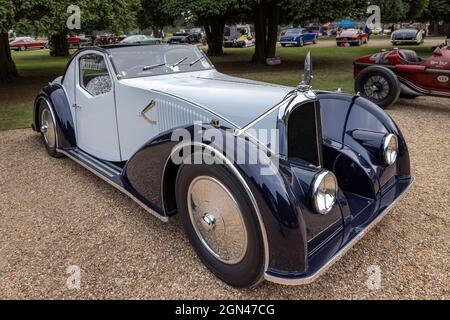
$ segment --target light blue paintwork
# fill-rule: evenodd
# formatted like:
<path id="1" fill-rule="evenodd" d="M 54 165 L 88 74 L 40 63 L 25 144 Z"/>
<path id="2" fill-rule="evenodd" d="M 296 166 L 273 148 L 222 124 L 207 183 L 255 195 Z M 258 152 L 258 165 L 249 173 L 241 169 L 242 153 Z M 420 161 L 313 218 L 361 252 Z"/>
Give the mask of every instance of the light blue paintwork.
<path id="1" fill-rule="evenodd" d="M 203 108 L 223 119 L 237 128 L 241 128 L 282 101 L 294 88 L 276 85 L 260 82 L 238 78 L 222 74 L 215 70 L 205 70 L 207 71 L 188 72 L 184 73 L 120 80 L 120 82 L 131 87 L 160 92 L 179 98 L 179 102 L 185 101 L 194 104 Z"/>

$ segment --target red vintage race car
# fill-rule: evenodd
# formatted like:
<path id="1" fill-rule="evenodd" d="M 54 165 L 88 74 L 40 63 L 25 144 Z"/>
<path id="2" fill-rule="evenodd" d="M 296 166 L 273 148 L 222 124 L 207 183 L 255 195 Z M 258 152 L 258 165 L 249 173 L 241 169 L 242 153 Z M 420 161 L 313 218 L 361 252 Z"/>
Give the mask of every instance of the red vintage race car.
<path id="1" fill-rule="evenodd" d="M 44 40 L 35 40 L 30 37 L 22 37 L 10 42 L 10 50 L 23 51 L 37 49 L 43 49 L 47 47 L 48 45 L 48 41 Z"/>
<path id="2" fill-rule="evenodd" d="M 360 45 L 368 43 L 369 39 L 367 34 L 361 30 L 357 29 L 348 29 L 344 30 L 336 36 L 336 41 L 338 46 L 346 46 L 355 45 L 360 46 Z"/>
<path id="3" fill-rule="evenodd" d="M 432 55 L 426 59 L 420 58 L 415 51 L 402 49 L 396 49 L 389 51 L 383 50 L 378 53 L 361 57 L 354 62 L 355 92 L 379 105 L 380 107 L 385 108 L 395 103 L 400 96 L 406 98 L 414 98 L 418 96 L 425 95 L 444 97 L 450 98 L 450 39 L 445 43 L 435 48 Z"/>

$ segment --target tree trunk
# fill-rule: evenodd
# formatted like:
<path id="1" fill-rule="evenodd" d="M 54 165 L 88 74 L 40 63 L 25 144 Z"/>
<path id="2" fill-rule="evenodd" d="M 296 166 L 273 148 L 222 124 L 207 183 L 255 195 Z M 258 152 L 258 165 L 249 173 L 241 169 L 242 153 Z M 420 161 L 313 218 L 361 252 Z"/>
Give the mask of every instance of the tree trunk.
<path id="1" fill-rule="evenodd" d="M 278 27 L 280 19 L 280 6 L 278 5 L 278 1 L 271 0 L 268 5 L 268 22 L 267 33 L 266 54 L 266 58 L 271 58 L 275 57 L 276 53 L 276 48 L 278 37 Z"/>
<path id="2" fill-rule="evenodd" d="M 253 63 L 264 64 L 266 59 L 267 27 L 267 15 L 266 17 L 267 9 L 267 1 L 259 1 L 254 5 L 253 10 L 253 14 L 255 30 L 255 51 L 252 60 Z"/>
<path id="3" fill-rule="evenodd" d="M 52 35 L 50 38 L 50 44 L 51 42 L 50 49 L 50 55 L 53 56 L 69 56 L 69 46 L 67 40 L 67 36 L 64 34 L 58 34 L 56 35 Z"/>
<path id="4" fill-rule="evenodd" d="M 252 58 L 252 63 L 264 64 L 266 63 L 266 59 L 275 57 L 276 51 L 276 46 L 278 34 L 278 26 L 280 18 L 280 8 L 277 0 L 271 0 L 267 1 L 263 0 L 256 3 L 253 8 L 253 16 L 254 20 L 256 41 L 255 44 L 255 52 Z"/>
<path id="5" fill-rule="evenodd" d="M 210 18 L 205 22 L 204 27 L 207 38 L 208 50 L 208 55 L 213 56 L 223 56 L 223 41 L 225 25 L 225 21 L 223 17 L 213 17 L 215 18 Z"/>
<path id="6" fill-rule="evenodd" d="M 10 49 L 9 44 L 8 33 L 0 33 L 0 83 L 5 82 L 11 81 L 19 76 L 16 67 L 15 63 L 12 58 Z"/>

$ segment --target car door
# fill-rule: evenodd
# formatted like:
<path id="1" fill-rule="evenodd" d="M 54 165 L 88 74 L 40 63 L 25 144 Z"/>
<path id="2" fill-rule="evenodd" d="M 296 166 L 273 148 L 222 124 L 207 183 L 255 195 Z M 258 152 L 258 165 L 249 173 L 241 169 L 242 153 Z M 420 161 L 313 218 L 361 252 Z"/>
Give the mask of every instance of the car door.
<path id="1" fill-rule="evenodd" d="M 78 147 L 84 151 L 100 159 L 111 161 L 121 161 L 116 114 L 116 109 L 114 91 L 114 83 L 108 60 L 102 52 L 92 50 L 84 53 L 77 59 L 77 78 L 75 88 L 75 94 L 76 134 Z"/>

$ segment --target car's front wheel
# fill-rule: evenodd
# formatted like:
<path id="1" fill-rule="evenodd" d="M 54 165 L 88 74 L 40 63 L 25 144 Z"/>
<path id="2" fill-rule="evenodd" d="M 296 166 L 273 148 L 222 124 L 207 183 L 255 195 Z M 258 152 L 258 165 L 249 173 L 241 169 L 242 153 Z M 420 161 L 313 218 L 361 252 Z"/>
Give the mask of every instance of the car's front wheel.
<path id="1" fill-rule="evenodd" d="M 27 50 L 27 47 L 24 45 L 23 45 L 19 47 L 19 51 L 23 51 L 22 52 Z"/>
<path id="2" fill-rule="evenodd" d="M 53 157 L 60 157 L 63 155 L 57 151 L 57 133 L 56 122 L 54 116 L 52 112 L 51 107 L 47 101 L 43 99 L 40 99 L 39 104 L 39 130 L 41 134 L 43 143 L 49 155 Z"/>
<path id="3" fill-rule="evenodd" d="M 398 100 L 400 93 L 400 86 L 398 78 L 394 72 L 386 68 L 378 66 L 370 66 L 361 71 L 355 81 L 355 92 L 359 92 L 364 97 L 375 103 L 382 108 L 387 108 Z"/>
<path id="4" fill-rule="evenodd" d="M 226 166 L 217 164 L 209 165 L 183 165 L 179 170 L 176 181 L 176 198 L 178 210 L 186 233 L 197 254 L 210 271 L 225 282 L 235 287 L 254 287 L 263 279 L 264 265 L 264 246 L 258 221 L 254 207 L 242 185 Z"/>
<path id="5" fill-rule="evenodd" d="M 304 42 L 303 39 L 300 39 L 298 43 L 299 48 L 300 47 L 303 47 L 304 46 Z"/>

